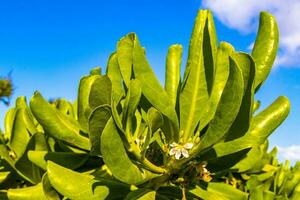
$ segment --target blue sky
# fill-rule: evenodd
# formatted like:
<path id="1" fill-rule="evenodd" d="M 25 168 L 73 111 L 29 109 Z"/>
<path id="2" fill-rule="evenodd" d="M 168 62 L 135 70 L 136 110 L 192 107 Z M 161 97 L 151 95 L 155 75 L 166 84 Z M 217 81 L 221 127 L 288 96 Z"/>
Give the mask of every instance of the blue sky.
<path id="1" fill-rule="evenodd" d="M 272 71 L 269 78 L 261 89 L 256 98 L 262 101 L 262 107 L 268 106 L 277 96 L 284 95 L 288 96 L 291 101 L 292 109 L 290 116 L 285 122 L 271 137 L 271 145 L 281 147 L 282 156 L 292 159 L 296 159 L 295 152 L 300 152 L 300 134 L 298 134 L 300 117 L 300 64 L 297 60 L 298 48 L 297 44 L 300 45 L 300 36 L 296 38 L 298 32 L 290 36 L 289 26 L 282 22 L 286 17 L 284 12 L 277 8 L 286 8 L 278 4 L 265 6 L 264 1 L 245 1 L 245 5 L 236 4 L 236 0 L 226 0 L 226 6 L 219 0 L 207 1 L 189 0 L 185 1 L 179 0 L 160 0 L 102 1 L 91 0 L 81 1 L 56 0 L 22 1 L 12 0 L 0 2 L 0 75 L 4 76 L 13 70 L 12 75 L 15 88 L 12 104 L 17 96 L 25 95 L 29 99 L 35 90 L 39 90 L 46 98 L 64 97 L 72 101 L 76 98 L 77 88 L 80 77 L 88 73 L 91 68 L 98 66 L 105 68 L 109 54 L 114 51 L 118 40 L 128 32 L 136 32 L 142 44 L 146 49 L 149 61 L 160 80 L 164 81 L 164 64 L 168 46 L 178 42 L 184 46 L 184 62 L 186 58 L 189 40 L 195 16 L 199 8 L 211 8 L 215 14 L 215 21 L 219 40 L 231 42 L 237 50 L 249 52 L 249 46 L 254 42 L 257 25 L 258 14 L 260 10 L 271 10 L 279 20 L 279 24 L 282 29 L 282 38 L 280 59 L 277 60 L 277 65 Z M 7 108 L 0 104 L 0 119 L 2 128 L 4 114 Z M 295 20 L 300 19 L 295 16 L 287 16 Z M 298 0 L 287 0 L 300 3 Z"/>

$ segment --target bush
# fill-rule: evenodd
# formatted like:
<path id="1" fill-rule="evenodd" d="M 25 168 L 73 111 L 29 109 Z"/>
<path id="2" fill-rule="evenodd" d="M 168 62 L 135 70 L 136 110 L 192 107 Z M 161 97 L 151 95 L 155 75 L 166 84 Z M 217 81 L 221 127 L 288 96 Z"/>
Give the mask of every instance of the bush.
<path id="1" fill-rule="evenodd" d="M 131 33 L 121 38 L 114 53 L 109 57 L 106 74 L 102 74 L 99 68 L 94 69 L 80 80 L 77 102 L 71 103 L 64 99 L 58 99 L 50 103 L 44 99 L 39 92 L 35 92 L 28 107 L 25 97 L 18 98 L 15 107 L 8 111 L 5 120 L 5 130 L 1 142 L 1 160 L 0 185 L 3 199 L 94 199 L 252 199 L 297 198 L 299 194 L 299 164 L 292 168 L 278 164 L 273 153 L 267 154 L 267 138 L 284 120 L 289 113 L 290 105 L 287 97 L 280 97 L 258 114 L 254 114 L 260 103 L 254 100 L 254 96 L 268 76 L 275 58 L 278 46 L 278 30 L 275 19 L 265 11 L 261 13 L 259 30 L 252 54 L 236 52 L 230 44 L 225 42 L 218 44 L 212 14 L 205 10 L 200 10 L 197 16 L 191 38 L 188 57 L 184 76 L 181 80 L 180 71 L 182 48 L 179 44 L 172 45 L 169 49 L 166 61 L 166 75 L 164 89 L 161 85 L 147 61 L 144 50 L 135 34 Z"/>

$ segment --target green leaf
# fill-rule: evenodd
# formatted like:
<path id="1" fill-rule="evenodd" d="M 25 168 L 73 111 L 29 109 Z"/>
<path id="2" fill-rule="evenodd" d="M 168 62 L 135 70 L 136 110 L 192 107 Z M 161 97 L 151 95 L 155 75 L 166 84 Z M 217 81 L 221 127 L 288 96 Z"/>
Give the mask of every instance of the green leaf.
<path id="1" fill-rule="evenodd" d="M 26 108 L 19 108 L 16 113 L 12 131 L 11 140 L 9 141 L 9 145 L 14 152 L 18 158 L 22 156 L 26 149 L 27 144 L 30 139 L 31 134 L 37 132 L 32 120 L 31 120 L 28 112 Z"/>
<path id="2" fill-rule="evenodd" d="M 132 42 L 135 38 L 135 34 L 134 33 L 130 33 L 120 39 L 117 45 L 117 57 L 120 71 L 123 79 L 127 87 L 129 87 L 131 78 L 132 71 L 133 55 L 134 43 Z"/>
<path id="3" fill-rule="evenodd" d="M 198 186 L 197 186 L 194 188 L 189 190 L 189 192 L 193 194 L 202 199 L 207 200 L 230 200 L 222 195 L 212 192 L 205 190 Z"/>
<path id="4" fill-rule="evenodd" d="M 117 53 L 113 53 L 109 58 L 109 60 L 107 66 L 107 75 L 111 81 L 112 85 L 112 95 L 117 96 L 114 98 L 118 103 L 124 94 L 122 83 L 122 78 L 121 73 L 119 67 Z"/>
<path id="5" fill-rule="evenodd" d="M 232 46 L 228 43 L 224 42 L 221 42 L 217 52 L 214 80 L 213 83 L 212 90 L 209 101 L 210 105 L 209 113 L 206 116 L 200 123 L 197 129 L 197 130 L 201 130 L 212 120 L 215 115 L 216 110 L 227 82 L 229 75 L 230 68 L 229 65 L 229 56 L 234 50 Z"/>
<path id="6" fill-rule="evenodd" d="M 157 192 L 144 188 L 142 188 L 131 192 L 126 196 L 125 200 L 151 200 L 155 199 L 156 193 Z"/>
<path id="7" fill-rule="evenodd" d="M 37 151 L 28 151 L 28 159 L 33 163 L 41 168 L 45 170 L 47 169 L 47 161 L 49 160 L 69 169 L 74 169 L 78 168 L 84 164 L 87 160 L 89 156 L 86 154 L 75 153 L 69 152 L 57 152 Z"/>
<path id="8" fill-rule="evenodd" d="M 135 79 L 134 79 L 130 81 L 130 83 L 129 88 L 125 99 L 123 108 L 122 113 L 123 113 L 122 117 L 123 127 L 125 127 L 125 130 L 128 140 L 131 139 L 132 136 L 134 132 L 134 129 L 135 113 L 140 101 L 141 95 L 141 86 L 139 81 Z"/>
<path id="9" fill-rule="evenodd" d="M 178 44 L 176 44 L 169 47 L 169 48 L 166 61 L 166 66 L 165 85 L 165 89 L 174 108 L 176 107 L 178 93 L 178 89 L 180 82 L 180 69 L 182 58 L 182 46 Z"/>
<path id="10" fill-rule="evenodd" d="M 88 118 L 90 114 L 91 110 L 92 111 L 89 105 L 89 98 L 91 90 L 92 85 L 99 75 L 87 75 L 89 76 L 84 76 L 80 81 L 78 90 L 77 107 L 78 107 L 77 110 L 78 120 L 84 132 L 87 132 L 88 128 Z"/>
<path id="11" fill-rule="evenodd" d="M 37 185 L 24 188 L 13 189 L 9 189 L 7 192 L 8 199 L 11 200 L 48 200 L 44 194 L 43 190 L 42 185 L 41 183 L 37 184 Z"/>
<path id="12" fill-rule="evenodd" d="M 255 87 L 257 91 L 261 85 L 265 80 L 270 72 L 272 66 L 274 62 L 278 48 L 279 40 L 279 33 L 277 24 L 275 18 L 270 14 L 266 12 L 261 12 L 260 17 L 259 27 L 256 40 L 252 52 L 252 56 L 256 64 L 256 70 Z"/>
<path id="13" fill-rule="evenodd" d="M 101 153 L 100 151 L 101 135 L 105 126 L 107 122 L 111 116 L 111 110 L 110 106 L 106 105 L 102 105 L 100 106 L 95 108 L 91 114 L 89 120 L 89 137 L 91 144 L 91 149 L 90 153 L 93 155 L 100 155 Z"/>
<path id="14" fill-rule="evenodd" d="M 111 95 L 112 85 L 110 79 L 109 80 L 108 76 L 99 76 L 101 77 L 97 77 L 92 84 L 91 89 L 89 96 L 89 105 L 92 110 L 93 110 L 97 107 L 103 105 L 110 105 L 111 103 Z"/>
<path id="15" fill-rule="evenodd" d="M 211 182 L 208 184 L 207 191 L 212 192 L 218 194 L 223 197 L 225 197 L 229 200 L 248 200 L 248 194 L 237 189 L 232 186 L 222 183 Z"/>
<path id="16" fill-rule="evenodd" d="M 115 178 L 119 179 L 119 180 L 128 184 L 140 184 L 145 182 L 150 179 L 155 177 L 155 175 L 148 171 L 143 169 L 139 169 L 129 158 L 125 149 L 121 138 L 114 123 L 112 117 L 107 123 L 102 133 L 101 138 L 101 152 L 105 163 Z"/>
<path id="17" fill-rule="evenodd" d="M 66 115 L 68 115 L 73 118 L 75 117 L 73 106 L 72 104 L 65 99 L 59 99 L 55 101 L 56 108 L 61 112 L 65 114 Z"/>
<path id="18" fill-rule="evenodd" d="M 167 125 L 170 131 L 170 132 L 166 133 L 166 137 L 170 140 L 178 140 L 178 120 L 176 112 L 174 107 L 173 107 L 168 95 L 163 88 L 151 68 L 146 58 L 144 50 L 141 46 L 136 35 L 134 34 L 130 34 L 131 41 L 133 45 L 133 70 L 135 78 L 140 81 L 141 85 L 142 93 L 146 98 L 152 105 L 169 119 L 167 123 L 171 123 Z"/>
<path id="19" fill-rule="evenodd" d="M 45 195 L 47 200 L 60 200 L 60 198 L 58 194 L 51 185 L 50 181 L 48 177 L 47 173 L 45 173 L 42 179 L 42 186 L 44 194 Z"/>
<path id="20" fill-rule="evenodd" d="M 11 138 L 12 131 L 15 117 L 16 111 L 18 109 L 14 108 L 10 108 L 6 113 L 4 121 L 5 138 L 10 140 Z"/>
<path id="21" fill-rule="evenodd" d="M 210 43 L 210 38 L 207 32 L 208 30 L 207 19 L 210 11 L 205 11 L 199 10 L 195 23 L 191 38 L 187 64 L 181 89 L 180 94 L 180 128 L 183 133 L 183 141 L 187 142 L 189 138 L 193 135 L 196 127 L 198 123 L 202 121 L 202 117 L 204 118 L 205 113 L 207 113 L 209 108 L 209 96 L 212 85 L 213 80 L 214 64 Z"/>
<path id="22" fill-rule="evenodd" d="M 81 135 L 80 134 L 80 128 L 78 124 L 74 123 L 74 120 L 71 121 L 67 116 L 61 113 L 50 105 L 40 94 L 41 93 L 36 92 L 30 101 L 30 106 L 33 113 L 39 122 L 43 127 L 46 133 L 55 138 L 63 141 L 71 145 L 73 145 L 82 149 L 89 150 L 90 148 L 90 144 L 89 139 Z"/>
<path id="23" fill-rule="evenodd" d="M 255 64 L 251 57 L 248 55 L 244 53 L 236 53 L 232 55 L 233 58 L 236 62 L 241 70 L 242 70 L 244 82 L 244 91 L 245 91 L 240 108 L 235 120 L 227 134 L 226 139 L 226 141 L 235 139 L 240 137 L 244 135 L 248 130 L 249 129 L 253 111 L 254 94 Z"/>
<path id="24" fill-rule="evenodd" d="M 26 149 L 26 150 L 23 155 L 15 164 L 15 168 L 17 171 L 19 175 L 20 175 L 28 181 L 34 184 L 36 184 L 40 182 L 41 180 L 41 172 L 38 166 L 31 162 L 28 157 L 28 153 L 30 150 L 34 150 L 38 147 L 39 149 L 40 145 L 37 143 L 40 142 L 40 137 L 44 137 L 44 134 L 40 133 L 37 133 L 32 136 L 27 144 Z"/>
<path id="25" fill-rule="evenodd" d="M 53 188 L 57 191 L 64 196 L 73 200 L 91 200 L 112 199 L 116 199 L 125 197 L 129 191 L 129 187 L 125 185 L 112 180 L 106 179 L 102 179 L 98 178 L 97 180 L 91 175 L 79 173 L 66 168 L 60 166 L 48 160 L 48 164 L 47 171 L 49 180 Z M 68 180 L 68 182 L 65 181 Z"/>
<path id="26" fill-rule="evenodd" d="M 201 144 L 201 149 L 208 147 L 212 145 L 222 139 L 229 129 L 236 118 L 242 101 L 243 95 L 244 90 L 243 77 L 242 73 L 240 69 L 233 59 L 230 58 L 230 73 L 219 103 L 214 117 L 209 126 L 207 131 L 203 137 Z"/>
<path id="27" fill-rule="evenodd" d="M 290 110 L 290 105 L 289 101 L 286 97 L 282 96 L 280 96 L 268 107 L 255 116 L 252 120 L 249 132 L 246 134 L 253 138 L 253 142 L 257 144 L 262 144 L 273 131 L 283 122 L 288 115 Z"/>

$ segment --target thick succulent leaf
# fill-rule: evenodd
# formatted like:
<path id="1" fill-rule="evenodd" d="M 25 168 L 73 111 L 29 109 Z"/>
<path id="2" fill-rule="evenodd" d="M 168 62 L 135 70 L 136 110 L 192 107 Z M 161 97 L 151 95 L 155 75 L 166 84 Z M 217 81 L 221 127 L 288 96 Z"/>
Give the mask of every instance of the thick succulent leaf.
<path id="1" fill-rule="evenodd" d="M 254 102 L 253 107 L 253 113 L 255 113 L 260 107 L 261 102 L 258 100 Z"/>
<path id="2" fill-rule="evenodd" d="M 0 184 L 1 184 L 9 178 L 12 173 L 9 171 L 1 171 L 0 174 Z"/>
<path id="3" fill-rule="evenodd" d="M 14 122 L 15 116 L 17 109 L 15 108 L 10 108 L 6 113 L 4 121 L 4 124 L 5 138 L 10 140 L 11 138 L 12 131 Z"/>
<path id="4" fill-rule="evenodd" d="M 117 102 L 119 102 L 119 101 L 124 94 L 122 83 L 122 78 L 118 62 L 117 53 L 113 53 L 109 58 L 109 60 L 107 66 L 107 75 L 111 81 L 112 85 L 112 95 L 114 95 Z"/>
<path id="5" fill-rule="evenodd" d="M 84 76 L 80 81 L 78 91 L 77 106 L 77 110 L 78 120 L 84 132 L 87 132 L 88 128 L 88 118 L 92 110 L 89 105 L 89 98 L 91 90 L 92 85 L 99 75 L 87 75 L 89 76 Z"/>
<path id="6" fill-rule="evenodd" d="M 253 138 L 253 142 L 257 144 L 262 144 L 273 131 L 283 122 L 288 115 L 290 110 L 290 105 L 289 101 L 286 97 L 282 96 L 280 96 L 268 107 L 259 113 L 252 119 L 250 129 L 248 133 L 245 135 L 248 135 Z"/>
<path id="7" fill-rule="evenodd" d="M 258 145 L 262 145 L 268 137 L 284 120 L 287 116 L 291 107 L 287 98 L 281 96 L 275 101 L 267 108 L 254 117 L 251 122 L 251 126 L 249 132 L 244 136 L 250 139 L 249 143 L 250 142 L 254 147 L 248 152 L 247 156 L 233 167 L 234 169 L 238 169 L 238 171 L 243 172 L 248 170 L 252 168 L 256 161 L 261 161 L 261 157 L 263 156 L 263 151 L 262 153 Z"/>
<path id="8" fill-rule="evenodd" d="M 232 55 L 232 56 L 242 71 L 244 82 L 244 87 L 245 91 L 240 108 L 235 120 L 227 134 L 226 139 L 226 141 L 235 139 L 240 137 L 244 135 L 248 130 L 249 129 L 253 111 L 254 93 L 255 64 L 251 57 L 247 54 L 243 53 L 236 53 Z"/>
<path id="9" fill-rule="evenodd" d="M 196 187 L 188 191 L 191 193 L 202 199 L 209 200 L 229 200 L 228 198 L 224 197 L 224 196 L 214 192 L 211 192 L 201 188 L 202 187 L 197 186 Z"/>
<path id="10" fill-rule="evenodd" d="M 150 108 L 147 113 L 147 119 L 152 132 L 153 134 L 156 131 L 162 126 L 163 122 L 163 117 L 159 111 L 154 108 Z"/>
<path id="11" fill-rule="evenodd" d="M 166 198 L 167 199 L 183 199 L 182 190 L 183 189 L 177 186 L 161 186 L 157 191 L 157 197 L 161 197 L 161 196 Z M 196 199 L 194 198 L 198 196 L 189 191 L 186 191 L 185 194 L 187 199 Z"/>
<path id="12" fill-rule="evenodd" d="M 143 169 L 139 169 L 138 166 L 133 163 L 128 156 L 123 144 L 122 140 L 120 136 L 112 118 L 108 122 L 102 133 L 101 138 L 101 152 L 105 163 L 115 178 L 119 179 L 119 180 L 128 184 L 140 184 L 145 182 L 150 179 L 155 177 L 155 175 L 148 171 Z"/>
<path id="13" fill-rule="evenodd" d="M 16 113 L 16 114 L 12 131 L 11 140 L 9 141 L 9 145 L 18 158 L 22 156 L 26 149 L 27 144 L 30 139 L 30 135 L 31 135 L 29 131 L 33 132 L 37 132 L 34 125 L 32 120 L 30 118 L 28 112 L 26 108 L 19 108 Z"/>
<path id="14" fill-rule="evenodd" d="M 80 134 L 80 129 L 79 125 L 70 120 L 67 116 L 61 113 L 51 106 L 40 94 L 41 93 L 36 92 L 30 101 L 30 106 L 33 113 L 39 122 L 43 127 L 46 133 L 55 138 L 63 141 L 69 143 L 67 144 L 73 145 L 82 149 L 89 150 L 90 148 L 90 144 L 89 139 L 81 135 Z"/>
<path id="15" fill-rule="evenodd" d="M 213 85 L 213 81 L 215 77 L 215 69 L 217 53 L 218 42 L 212 13 L 209 11 L 207 11 L 207 21 L 205 25 L 204 35 L 203 46 L 204 60 L 205 70 L 208 93 L 211 94 L 212 89 Z"/>
<path id="16" fill-rule="evenodd" d="M 224 89 L 228 79 L 230 69 L 229 64 L 229 60 L 228 58 L 230 54 L 234 51 L 233 47 L 228 43 L 224 42 L 221 42 L 217 52 L 215 71 L 214 79 L 209 104 L 210 102 L 210 107 L 209 112 L 206 116 L 206 118 L 201 121 L 199 125 L 198 130 L 201 130 L 211 121 L 215 114 L 218 105 L 222 95 Z"/>
<path id="17" fill-rule="evenodd" d="M 42 181 L 42 186 L 44 194 L 46 197 L 46 199 L 51 200 L 60 200 L 60 198 L 58 194 L 53 187 L 52 187 L 49 179 L 47 174 L 46 172 L 43 176 Z"/>
<path id="18" fill-rule="evenodd" d="M 142 188 L 131 192 L 126 196 L 125 200 L 151 200 L 155 199 L 156 193 L 157 192 L 148 189 Z"/>
<path id="19" fill-rule="evenodd" d="M 89 105 L 92 110 L 93 110 L 97 107 L 103 105 L 110 105 L 111 103 L 111 95 L 112 85 L 110 80 L 108 76 L 100 76 L 99 78 L 98 76 L 92 84 L 91 89 L 89 96 Z"/>
<path id="20" fill-rule="evenodd" d="M 182 58 L 182 46 L 178 44 L 176 44 L 169 47 L 169 48 L 166 60 L 166 66 L 165 85 L 165 89 L 167 93 L 174 108 L 176 107 L 177 100 L 178 96 L 178 89 L 180 82 L 180 69 Z"/>
<path id="21" fill-rule="evenodd" d="M 213 82 L 214 64 L 215 66 L 214 60 L 216 56 L 216 38 L 210 34 L 216 31 L 209 30 L 213 28 L 212 18 L 207 16 L 211 15 L 209 11 L 200 11 L 198 13 L 190 41 L 190 45 L 187 64 L 180 94 L 180 128 L 183 133 L 183 140 L 186 142 L 193 134 L 198 123 L 203 120 L 209 109 L 209 94 L 210 94 Z"/>
<path id="22" fill-rule="evenodd" d="M 219 103 L 214 117 L 209 125 L 208 129 L 203 138 L 201 142 L 201 147 L 202 149 L 210 146 L 217 142 L 224 137 L 225 133 L 228 131 L 235 119 L 238 113 L 240 106 L 242 102 L 244 89 L 243 78 L 242 72 L 234 60 L 230 58 L 230 73 Z"/>
<path id="23" fill-rule="evenodd" d="M 135 112 L 139 104 L 141 96 L 141 85 L 139 81 L 135 79 L 131 80 L 128 87 L 129 87 L 124 103 L 123 110 L 122 109 L 123 115 L 122 119 L 123 123 L 123 126 L 126 127 L 126 132 L 128 135 L 132 135 L 134 131 L 132 125 L 135 116 Z M 127 136 L 130 137 L 132 136 Z"/>
<path id="24" fill-rule="evenodd" d="M 222 183 L 211 182 L 208 184 L 207 191 L 212 192 L 218 194 L 223 197 L 227 198 L 229 200 L 248 200 L 248 194 L 237 189 L 230 185 Z"/>
<path id="25" fill-rule="evenodd" d="M 15 159 L 17 158 L 14 156 L 10 156 L 12 155 L 11 151 L 9 151 L 8 147 L 4 144 L 0 144 L 0 156 L 2 160 L 1 159 L 1 163 L 3 159 L 4 160 L 12 167 L 14 167 Z"/>
<path id="26" fill-rule="evenodd" d="M 117 45 L 117 57 L 120 71 L 123 79 L 127 87 L 129 87 L 132 74 L 132 70 L 133 56 L 134 43 L 131 41 L 135 40 L 135 34 L 131 33 L 132 34 L 128 34 L 120 39 Z"/>
<path id="27" fill-rule="evenodd" d="M 266 12 L 261 12 L 260 17 L 259 27 L 256 40 L 253 48 L 252 55 L 253 58 L 256 64 L 256 66 L 257 72 L 256 70 L 255 87 L 257 91 L 263 82 L 264 82 L 268 75 L 274 62 L 276 55 L 278 47 L 279 41 L 279 33 L 277 24 L 275 18 L 270 14 Z"/>
<path id="28" fill-rule="evenodd" d="M 37 185 L 24 188 L 13 189 L 9 189 L 7 192 L 8 199 L 11 200 L 48 200 L 44 194 L 43 190 L 42 185 L 41 183 L 37 184 Z"/>
<path id="29" fill-rule="evenodd" d="M 111 180 L 105 179 L 99 179 L 95 180 L 93 176 L 86 174 L 79 173 L 66 168 L 60 166 L 48 160 L 48 164 L 47 171 L 48 177 L 51 184 L 54 189 L 64 196 L 73 200 L 91 200 L 112 199 L 116 199 L 125 197 L 129 191 L 128 186 Z"/>
<path id="30" fill-rule="evenodd" d="M 41 147 L 41 144 L 39 144 L 41 141 L 41 137 L 44 137 L 44 134 L 40 133 L 37 133 L 32 136 L 27 144 L 26 149 L 26 150 L 21 158 L 15 163 L 15 167 L 19 175 L 20 175 L 28 181 L 34 184 L 36 184 L 40 182 L 41 180 L 41 172 L 38 166 L 31 162 L 28 157 L 28 153 L 30 150 L 34 150 Z M 46 149 L 42 149 L 40 150 L 44 150 Z"/>
<path id="31" fill-rule="evenodd" d="M 47 169 L 47 161 L 49 160 L 62 166 L 71 169 L 75 169 L 83 165 L 87 160 L 89 156 L 86 154 L 75 153 L 69 152 L 57 152 L 37 151 L 28 151 L 28 159 L 37 166 L 45 170 Z"/>
<path id="32" fill-rule="evenodd" d="M 67 115 L 68 115 L 73 118 L 75 117 L 73 106 L 72 104 L 65 99 L 59 99 L 55 101 L 56 107 L 59 111 Z"/>
<path id="33" fill-rule="evenodd" d="M 107 122 L 111 116 L 111 110 L 110 106 L 106 105 L 101 105 L 103 106 L 96 107 L 91 114 L 89 120 L 89 137 L 91 144 L 91 149 L 90 153 L 93 155 L 100 155 L 100 145 L 101 135 L 104 128 Z"/>
<path id="34" fill-rule="evenodd" d="M 242 137 L 231 141 L 218 143 L 217 144 L 213 146 L 213 150 L 215 153 L 216 157 L 220 157 L 229 155 L 247 149 L 251 148 L 253 145 L 252 146 L 253 140 L 253 138 L 245 136 Z"/>
<path id="35" fill-rule="evenodd" d="M 144 50 L 141 46 L 136 35 L 134 35 L 130 38 L 134 39 L 132 41 L 134 47 L 133 52 L 133 70 L 135 78 L 139 80 L 141 84 L 142 92 L 143 94 L 152 105 L 169 119 L 166 123 L 171 122 L 168 126 L 170 130 L 169 132 L 165 133 L 168 140 L 178 140 L 178 120 L 176 112 L 174 107 L 173 107 L 168 95 L 163 88 L 151 68 L 146 58 Z"/>

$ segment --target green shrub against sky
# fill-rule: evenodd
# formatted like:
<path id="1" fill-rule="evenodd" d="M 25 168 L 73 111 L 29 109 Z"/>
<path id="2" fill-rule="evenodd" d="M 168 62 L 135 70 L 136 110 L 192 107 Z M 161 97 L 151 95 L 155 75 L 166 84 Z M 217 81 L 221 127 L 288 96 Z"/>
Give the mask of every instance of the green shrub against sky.
<path id="1" fill-rule="evenodd" d="M 273 65 L 278 47 L 278 28 L 274 17 L 266 12 L 261 12 L 258 34 L 251 54 L 235 51 L 234 47 L 226 42 L 218 42 L 212 13 L 207 10 L 200 10 L 197 15 L 191 36 L 186 67 L 181 78 L 182 46 L 178 44 L 170 46 L 166 60 L 165 83 L 163 87 L 150 66 L 146 58 L 146 53 L 135 33 L 129 33 L 118 41 L 116 50 L 110 55 L 105 73 L 101 73 L 101 68 L 93 68 L 89 74 L 81 78 L 78 89 L 78 96 L 76 102 L 70 102 L 63 98 L 55 99 L 49 102 L 36 90 L 28 104 L 25 97 L 19 97 L 14 107 L 10 108 L 6 114 L 3 133 L 0 139 L 0 194 L 2 199 L 79 199 L 232 199 L 300 199 L 300 188 L 299 163 L 292 167 L 278 163 L 276 157 L 276 149 L 268 153 L 268 137 L 286 118 L 290 110 L 289 100 L 283 96 L 278 97 L 272 104 L 257 113 L 260 102 L 255 100 L 255 94 L 264 83 Z"/>

